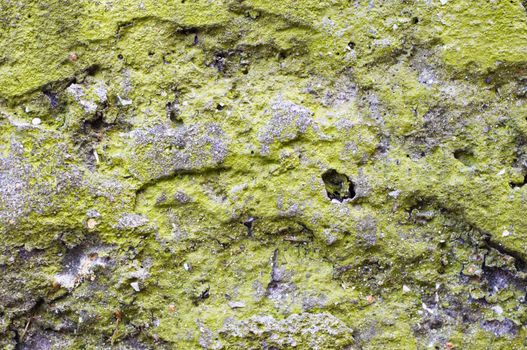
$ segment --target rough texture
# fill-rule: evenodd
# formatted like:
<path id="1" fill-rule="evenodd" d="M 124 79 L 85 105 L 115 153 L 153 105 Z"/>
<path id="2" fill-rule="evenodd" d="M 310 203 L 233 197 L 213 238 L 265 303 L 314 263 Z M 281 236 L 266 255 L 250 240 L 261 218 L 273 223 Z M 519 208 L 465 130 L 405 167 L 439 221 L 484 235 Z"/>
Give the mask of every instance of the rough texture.
<path id="1" fill-rule="evenodd" d="M 415 349 L 519 349 L 527 346 L 527 219 L 527 15 L 520 0 L 356 0 L 176 0 L 83 0 L 23 1 L 0 1 L 0 347 L 7 349 Z"/>

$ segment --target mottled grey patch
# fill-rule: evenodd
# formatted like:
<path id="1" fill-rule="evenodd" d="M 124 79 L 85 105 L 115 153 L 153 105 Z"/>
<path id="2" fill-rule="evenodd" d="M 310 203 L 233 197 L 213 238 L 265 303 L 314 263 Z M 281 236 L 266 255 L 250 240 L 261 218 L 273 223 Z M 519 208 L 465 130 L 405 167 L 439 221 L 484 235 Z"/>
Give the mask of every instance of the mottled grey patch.
<path id="1" fill-rule="evenodd" d="M 191 202 L 192 199 L 187 194 L 182 191 L 177 191 L 174 195 L 174 197 L 175 201 L 179 203 L 184 204 Z"/>
<path id="2" fill-rule="evenodd" d="M 319 313 L 317 314 L 305 313 L 294 314 L 282 320 L 278 320 L 273 317 L 268 315 L 254 316 L 248 319 L 242 320 L 238 320 L 231 318 L 226 319 L 219 335 L 230 341 L 236 346 L 242 348 L 254 339 L 258 339 L 263 348 L 271 349 L 276 348 L 307 348 L 316 350 L 321 349 L 328 349 L 328 344 L 332 344 L 329 349 L 343 349 L 347 347 L 349 350 L 354 344 L 354 340 L 352 336 L 353 330 L 336 317 L 328 313 Z"/>
<path id="3" fill-rule="evenodd" d="M 52 211 L 56 214 L 66 206 L 70 207 L 72 203 L 65 203 L 69 196 L 73 195 L 86 188 L 83 171 L 71 164 L 68 160 L 71 156 L 68 152 L 68 148 L 56 134 L 50 133 L 32 134 L 30 130 L 17 127 L 18 131 L 0 126 L 1 133 L 8 132 L 12 134 L 0 134 L 0 142 L 9 145 L 9 152 L 3 156 L 0 153 L 0 224 L 0 233 L 6 224 L 14 225 L 21 219 L 27 219 L 29 213 L 43 214 Z M 21 140 L 29 140 L 33 146 L 29 148 Z M 41 144 L 48 144 L 44 149 Z"/>
<path id="4" fill-rule="evenodd" d="M 331 232 L 333 231 L 329 229 L 325 229 L 323 232 L 324 235 L 326 239 L 326 243 L 327 245 L 331 245 L 337 241 L 337 237 Z"/>
<path id="5" fill-rule="evenodd" d="M 79 104 L 83 108 L 86 113 L 92 113 L 96 111 L 98 106 L 97 105 L 94 101 L 88 100 L 82 98 L 85 94 L 83 86 L 78 84 L 71 84 L 66 90 Z"/>
<path id="6" fill-rule="evenodd" d="M 70 348 L 73 344 L 73 337 L 66 335 L 61 332 L 56 332 L 49 330 L 44 331 L 40 330 L 34 331 L 29 330 L 27 333 L 25 339 L 15 348 L 22 350 L 40 350 L 63 349 Z"/>
<path id="7" fill-rule="evenodd" d="M 356 98 L 358 93 L 357 85 L 353 81 L 351 70 L 347 70 L 333 79 L 329 80 L 322 78 L 317 78 L 313 79 L 308 82 L 304 91 L 314 96 L 326 107 L 336 107 L 348 103 Z"/>
<path id="8" fill-rule="evenodd" d="M 368 103 L 371 116 L 379 125 L 383 125 L 384 123 L 384 118 L 382 114 L 383 107 L 376 94 L 372 93 L 373 92 L 368 92 L 366 95 L 366 99 Z"/>
<path id="9" fill-rule="evenodd" d="M 426 112 L 423 117 L 423 124 L 422 128 L 408 136 L 408 148 L 410 157 L 415 160 L 420 159 L 433 149 L 442 144 L 447 140 L 451 140 L 454 135 L 461 133 L 468 124 L 469 120 L 465 114 L 460 110 L 452 109 L 448 110 L 443 107 L 435 107 Z"/>
<path id="10" fill-rule="evenodd" d="M 98 97 L 100 102 L 102 103 L 107 101 L 107 95 L 108 87 L 104 82 L 100 81 L 96 86 L 94 90 L 95 93 Z"/>
<path id="11" fill-rule="evenodd" d="M 222 349 L 223 347 L 221 341 L 217 339 L 217 335 L 214 334 L 199 318 L 196 322 L 200 333 L 199 340 L 199 344 L 205 349 Z"/>
<path id="12" fill-rule="evenodd" d="M 117 224 L 117 228 L 121 230 L 137 228 L 145 225 L 149 222 L 148 218 L 140 214 L 130 213 L 129 213 L 122 215 L 119 219 Z"/>
<path id="13" fill-rule="evenodd" d="M 253 296 L 253 298 L 255 301 L 259 301 L 265 296 L 266 290 L 264 286 L 260 281 L 256 280 L 255 280 L 252 285 L 252 287 L 254 291 Z"/>
<path id="14" fill-rule="evenodd" d="M 279 208 L 279 215 L 282 217 L 288 217 L 290 218 L 302 215 L 304 209 L 302 205 L 289 199 L 284 203 L 284 200 L 283 196 L 278 196 L 276 200 L 276 206 L 278 210 Z"/>
<path id="15" fill-rule="evenodd" d="M 308 311 L 317 308 L 322 308 L 326 306 L 327 302 L 327 296 L 323 294 L 305 293 L 302 298 L 302 308 L 304 311 Z"/>
<path id="16" fill-rule="evenodd" d="M 218 124 L 210 123 L 206 124 L 196 124 L 174 128 L 163 124 L 144 129 L 136 129 L 129 134 L 131 141 L 129 148 L 131 164 L 129 170 L 133 176 L 143 181 L 147 181 L 170 176 L 179 171 L 202 170 L 219 166 L 227 156 L 228 148 L 228 139 Z"/>
<path id="17" fill-rule="evenodd" d="M 276 249 L 273 254 L 272 259 L 271 278 L 266 289 L 266 296 L 273 301 L 276 307 L 283 310 L 287 310 L 288 306 L 294 296 L 294 292 L 297 290 L 296 286 L 292 281 L 293 272 L 286 270 L 285 266 L 280 266 L 278 254 L 279 254 L 278 249 Z"/>
<path id="18" fill-rule="evenodd" d="M 271 105 L 272 117 L 259 133 L 258 140 L 261 145 L 261 155 L 267 155 L 270 151 L 270 145 L 276 141 L 281 142 L 291 141 L 299 137 L 299 135 L 307 132 L 309 127 L 314 127 L 313 113 L 304 107 L 288 101 L 283 101 L 279 100 Z"/>
<path id="19" fill-rule="evenodd" d="M 510 336 L 514 336 L 518 333 L 519 327 L 511 320 L 506 318 L 502 321 L 496 320 L 482 321 L 481 325 L 484 330 L 491 332 L 496 336 L 501 337 L 509 335 Z"/>
<path id="20" fill-rule="evenodd" d="M 369 183 L 368 178 L 362 169 L 359 169 L 359 174 L 353 178 L 355 187 L 354 186 L 355 191 L 355 195 L 354 199 L 364 198 L 369 196 L 371 190 L 371 186 Z"/>
<path id="21" fill-rule="evenodd" d="M 97 210 L 91 209 L 87 211 L 86 216 L 89 218 L 96 218 L 101 216 L 101 215 Z"/>
<path id="22" fill-rule="evenodd" d="M 172 223 L 172 235 L 173 237 L 176 241 L 180 241 L 184 239 L 188 236 L 187 232 L 183 229 L 179 223 Z"/>
<path id="23" fill-rule="evenodd" d="M 366 248 L 371 247 L 375 245 L 377 241 L 377 224 L 375 219 L 371 216 L 367 216 L 359 221 L 357 225 L 357 229 L 356 240 L 358 244 Z"/>

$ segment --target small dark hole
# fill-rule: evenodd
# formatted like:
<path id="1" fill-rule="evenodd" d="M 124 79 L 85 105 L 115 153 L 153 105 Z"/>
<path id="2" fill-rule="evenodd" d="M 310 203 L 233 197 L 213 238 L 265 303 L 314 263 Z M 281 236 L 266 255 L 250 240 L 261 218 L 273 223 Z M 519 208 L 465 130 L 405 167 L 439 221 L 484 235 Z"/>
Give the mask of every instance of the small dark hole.
<path id="1" fill-rule="evenodd" d="M 221 104 L 217 104 L 216 108 L 219 112 L 220 111 L 224 109 L 224 105 Z"/>
<path id="2" fill-rule="evenodd" d="M 48 99 L 51 106 L 54 110 L 59 105 L 59 101 L 58 94 L 48 90 L 44 90 L 43 93 Z"/>
<path id="3" fill-rule="evenodd" d="M 151 51 L 149 52 L 148 53 L 149 56 L 153 56 L 155 53 Z"/>
<path id="4" fill-rule="evenodd" d="M 123 58 L 123 55 L 122 54 L 118 54 L 117 58 L 120 60 L 124 59 Z"/>
<path id="5" fill-rule="evenodd" d="M 108 126 L 108 125 L 104 120 L 104 116 L 102 112 L 98 111 L 93 119 L 84 121 L 82 126 L 82 130 L 85 132 L 92 131 L 99 131 L 104 130 L 102 129 Z"/>
<path id="6" fill-rule="evenodd" d="M 454 151 L 454 158 L 461 162 L 466 166 L 472 166 L 476 164 L 476 159 L 473 152 L 471 150 L 463 149 L 459 149 Z"/>
<path id="7" fill-rule="evenodd" d="M 255 220 L 253 217 L 249 217 L 243 224 L 247 229 L 248 231 L 248 235 L 251 236 L 253 235 L 253 224 Z"/>
<path id="8" fill-rule="evenodd" d="M 172 102 L 168 102 L 166 105 L 166 109 L 167 115 L 172 122 L 178 124 L 182 123 L 182 118 L 181 120 L 179 106 L 176 100 Z"/>
<path id="9" fill-rule="evenodd" d="M 350 41 L 347 46 L 351 49 L 354 49 L 356 45 L 353 41 Z"/>
<path id="10" fill-rule="evenodd" d="M 419 19 L 417 17 L 413 17 L 412 19 L 412 23 L 414 24 L 418 24 L 419 23 Z"/>
<path id="11" fill-rule="evenodd" d="M 208 287 L 198 295 L 193 297 L 193 304 L 196 306 L 202 301 L 209 298 L 210 296 L 210 287 Z"/>
<path id="12" fill-rule="evenodd" d="M 351 199 L 355 197 L 356 193 L 354 184 L 347 175 L 339 173 L 334 169 L 330 169 L 322 174 L 322 179 L 325 185 L 327 195 L 329 199 L 335 199 L 342 202 L 343 200 L 348 198 Z"/>
<path id="13" fill-rule="evenodd" d="M 99 65 L 95 64 L 90 66 L 89 66 L 83 71 L 87 74 L 85 75 L 93 76 L 99 71 L 101 67 Z"/>

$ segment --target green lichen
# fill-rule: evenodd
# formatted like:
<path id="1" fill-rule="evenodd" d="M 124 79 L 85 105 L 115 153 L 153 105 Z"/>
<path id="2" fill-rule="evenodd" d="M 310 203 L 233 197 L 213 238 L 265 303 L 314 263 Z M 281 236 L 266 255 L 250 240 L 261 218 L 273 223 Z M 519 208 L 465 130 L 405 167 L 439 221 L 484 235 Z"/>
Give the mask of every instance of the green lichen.
<path id="1" fill-rule="evenodd" d="M 526 271 L 525 177 L 527 173 L 525 78 L 526 13 L 519 1 L 484 1 L 477 5 L 467 1 L 215 1 L 85 1 L 6 1 L 0 9 L 0 83 L 0 267 L 4 276 L 0 284 L 0 345 L 4 348 L 93 348 L 242 349 L 277 348 L 320 349 L 439 348 L 524 348 Z"/>

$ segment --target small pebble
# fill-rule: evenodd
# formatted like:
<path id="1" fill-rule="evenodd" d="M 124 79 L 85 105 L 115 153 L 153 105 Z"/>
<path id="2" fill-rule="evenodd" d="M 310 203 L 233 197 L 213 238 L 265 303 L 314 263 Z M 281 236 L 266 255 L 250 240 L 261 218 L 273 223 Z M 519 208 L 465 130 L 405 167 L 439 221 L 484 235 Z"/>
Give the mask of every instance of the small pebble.
<path id="1" fill-rule="evenodd" d="M 502 307 L 498 305 L 497 305 L 493 307 L 492 308 L 492 309 L 496 314 L 501 315 L 503 312 L 504 311 Z"/>
<path id="2" fill-rule="evenodd" d="M 232 301 L 227 304 L 233 309 L 239 308 L 243 308 L 245 307 L 245 303 L 240 301 Z"/>
<path id="3" fill-rule="evenodd" d="M 96 220 L 92 218 L 90 218 L 87 222 L 87 228 L 90 229 L 90 230 L 95 228 L 97 224 L 98 224 Z"/>
<path id="4" fill-rule="evenodd" d="M 119 95 L 117 96 L 119 101 L 122 106 L 127 106 L 132 104 L 132 101 L 130 100 L 125 99 L 121 98 Z"/>
<path id="5" fill-rule="evenodd" d="M 40 118 L 34 118 L 32 121 L 32 125 L 36 126 L 40 125 L 42 121 L 41 120 Z"/>
<path id="6" fill-rule="evenodd" d="M 388 195 L 393 198 L 397 198 L 400 195 L 401 191 L 399 190 L 396 190 L 389 192 Z"/>
<path id="7" fill-rule="evenodd" d="M 134 282 L 130 283 L 131 287 L 137 292 L 141 292 L 140 291 L 139 283 L 137 282 Z"/>
<path id="8" fill-rule="evenodd" d="M 76 62 L 78 58 L 77 54 L 75 52 L 71 52 L 68 56 L 68 59 L 72 62 Z"/>
<path id="9" fill-rule="evenodd" d="M 404 285 L 403 284 L 402 291 L 403 289 L 403 293 L 409 293 L 411 290 L 408 286 Z"/>

